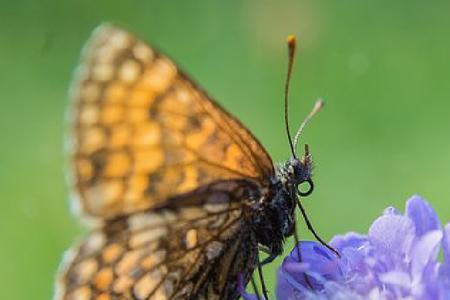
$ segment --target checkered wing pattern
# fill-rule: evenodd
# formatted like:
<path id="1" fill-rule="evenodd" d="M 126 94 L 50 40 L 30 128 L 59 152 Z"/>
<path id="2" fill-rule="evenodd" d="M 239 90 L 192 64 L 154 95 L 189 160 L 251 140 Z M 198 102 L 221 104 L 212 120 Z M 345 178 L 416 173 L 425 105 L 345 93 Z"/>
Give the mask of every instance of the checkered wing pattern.
<path id="1" fill-rule="evenodd" d="M 81 244 L 68 253 L 59 279 L 56 300 L 82 300 L 95 299 L 100 300 L 127 299 L 238 299 L 237 280 L 238 273 L 243 273 L 247 279 L 256 262 L 257 246 L 246 224 L 245 211 L 244 207 L 250 199 L 250 193 L 258 193 L 257 187 L 244 180 L 219 181 L 173 199 L 163 208 L 140 212 L 108 222 L 103 227 L 91 233 Z"/>
<path id="2" fill-rule="evenodd" d="M 73 203 L 83 215 L 95 220 L 97 225 L 80 243 L 67 252 L 57 280 L 55 300 L 184 299 L 237 299 L 237 275 L 242 272 L 247 282 L 256 263 L 257 243 L 251 230 L 252 210 L 266 195 L 269 178 L 275 173 L 272 161 L 262 146 L 244 126 L 212 100 L 184 74 L 171 60 L 123 30 L 104 24 L 96 30 L 84 50 L 72 90 L 71 117 L 72 135 L 69 140 L 73 169 L 72 180 L 76 197 Z"/>
<path id="3" fill-rule="evenodd" d="M 271 159 L 259 143 L 245 127 L 213 101 L 179 70 L 172 61 L 128 33 L 108 25 L 103 25 L 96 30 L 85 48 L 72 90 L 72 107 L 71 116 L 72 128 L 71 149 L 74 174 L 72 176 L 76 194 L 74 205 L 86 215 L 95 219 L 109 219 L 159 206 L 169 198 L 188 192 L 217 180 L 228 180 L 240 178 L 247 178 L 261 182 L 274 173 Z"/>

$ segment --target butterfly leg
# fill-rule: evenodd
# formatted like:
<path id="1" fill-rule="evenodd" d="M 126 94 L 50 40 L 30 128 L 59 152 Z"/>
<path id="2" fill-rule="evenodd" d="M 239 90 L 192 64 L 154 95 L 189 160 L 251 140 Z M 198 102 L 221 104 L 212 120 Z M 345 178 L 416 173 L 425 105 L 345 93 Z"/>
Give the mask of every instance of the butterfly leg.
<path id="1" fill-rule="evenodd" d="M 266 246 L 262 245 L 258 245 L 258 250 L 268 255 L 269 256 L 262 260 L 264 261 L 260 261 L 261 266 L 263 266 L 270 263 L 281 254 L 281 253 L 273 251 Z"/>
<path id="2" fill-rule="evenodd" d="M 260 260 L 259 253 L 258 251 L 258 273 L 261 284 L 262 290 L 263 295 L 266 300 L 269 300 L 268 294 L 264 279 L 262 271 L 262 264 Z"/>
<path id="3" fill-rule="evenodd" d="M 271 254 L 269 251 L 269 256 L 259 263 L 262 267 L 263 266 L 270 263 L 276 258 L 278 257 L 278 254 Z"/>
<path id="4" fill-rule="evenodd" d="M 253 275 L 252 273 L 251 280 L 252 287 L 257 298 L 257 300 L 261 300 L 258 288 L 257 287 L 255 280 L 253 276 Z"/>
<path id="5" fill-rule="evenodd" d="M 312 225 L 308 217 L 307 216 L 305 209 L 302 204 L 300 200 L 298 198 L 297 202 L 301 212 L 306 224 L 308 229 L 319 242 L 324 246 L 333 252 L 339 257 L 340 257 L 340 255 L 338 251 L 329 245 L 317 234 Z"/>

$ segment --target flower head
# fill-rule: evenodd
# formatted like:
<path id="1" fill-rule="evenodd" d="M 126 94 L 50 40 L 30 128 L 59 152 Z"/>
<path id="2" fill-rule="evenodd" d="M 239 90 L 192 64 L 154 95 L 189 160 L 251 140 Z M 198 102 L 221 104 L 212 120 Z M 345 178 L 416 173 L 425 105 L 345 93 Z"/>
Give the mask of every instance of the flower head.
<path id="1" fill-rule="evenodd" d="M 401 214 L 397 209 L 391 207 L 386 209 L 382 215 L 373 222 L 367 235 L 351 232 L 341 236 L 335 236 L 330 243 L 341 254 L 340 258 L 325 247 L 315 242 L 301 242 L 284 260 L 278 271 L 278 280 L 276 293 L 278 299 L 330 299 L 334 300 L 347 299 L 435 299 L 450 300 L 450 222 L 443 229 L 435 212 L 428 202 L 417 196 L 414 196 L 407 201 L 405 213 Z M 440 249 L 443 253 L 443 262 L 437 261 Z M 302 262 L 299 261 L 298 250 L 302 253 Z"/>

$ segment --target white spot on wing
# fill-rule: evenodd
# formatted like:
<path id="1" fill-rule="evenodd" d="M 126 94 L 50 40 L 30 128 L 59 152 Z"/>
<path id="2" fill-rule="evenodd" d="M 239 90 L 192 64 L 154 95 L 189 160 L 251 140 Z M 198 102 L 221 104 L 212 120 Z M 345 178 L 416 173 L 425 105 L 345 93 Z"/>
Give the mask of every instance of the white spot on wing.
<path id="1" fill-rule="evenodd" d="M 128 224 L 131 230 L 138 230 L 147 227 L 155 227 L 165 225 L 166 221 L 163 215 L 159 213 L 139 213 L 141 214 L 136 214 L 129 217 Z"/>
<path id="2" fill-rule="evenodd" d="M 129 83 L 134 81 L 136 80 L 138 76 L 140 71 L 140 67 L 138 63 L 136 61 L 132 60 L 127 60 L 129 61 L 124 62 L 121 68 L 120 69 L 119 77 L 124 81 Z"/>
<path id="3" fill-rule="evenodd" d="M 157 240 L 162 238 L 163 236 L 167 235 L 168 231 L 166 227 L 160 227 L 144 231 L 139 233 L 132 236 L 130 240 L 130 247 L 134 248 L 139 247 L 144 244 L 146 244 Z"/>
<path id="4" fill-rule="evenodd" d="M 120 30 L 116 30 L 112 36 L 110 38 L 109 42 L 110 46 L 115 48 L 118 49 L 122 49 L 126 48 L 129 44 L 130 42 L 130 38 L 129 34 L 125 32 Z"/>
<path id="5" fill-rule="evenodd" d="M 101 249 L 104 245 L 106 241 L 105 235 L 100 232 L 94 232 L 94 233 L 90 235 L 87 239 L 85 243 L 82 247 L 83 255 L 88 255 L 93 254 Z"/>
<path id="6" fill-rule="evenodd" d="M 98 64 L 94 66 L 92 70 L 92 74 L 91 74 L 93 78 L 94 79 L 98 81 L 107 81 L 112 79 L 114 71 L 113 66 L 110 64 L 105 63 L 101 64 Z"/>
<path id="7" fill-rule="evenodd" d="M 152 61 L 154 57 L 154 54 L 152 50 L 144 44 L 143 43 L 139 43 L 134 47 L 133 52 L 134 56 L 138 59 L 145 63 Z"/>
<path id="8" fill-rule="evenodd" d="M 209 261 L 215 258 L 220 254 L 224 247 L 223 243 L 216 241 L 214 241 L 207 245 L 206 250 L 206 255 Z"/>

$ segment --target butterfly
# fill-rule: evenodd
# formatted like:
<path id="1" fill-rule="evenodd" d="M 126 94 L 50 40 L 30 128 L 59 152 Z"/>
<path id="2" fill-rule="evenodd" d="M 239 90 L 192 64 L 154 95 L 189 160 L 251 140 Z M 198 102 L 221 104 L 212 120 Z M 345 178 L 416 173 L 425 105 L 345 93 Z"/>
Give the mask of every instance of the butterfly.
<path id="1" fill-rule="evenodd" d="M 296 157 L 290 135 L 288 135 L 293 155 L 283 166 L 275 167 L 271 158 L 250 131 L 212 99 L 174 64 L 171 60 L 129 33 L 111 25 L 102 25 L 94 31 L 84 50 L 71 92 L 71 141 L 70 149 L 74 195 L 72 203 L 76 211 L 86 219 L 91 229 L 89 234 L 65 254 L 57 280 L 55 299 L 74 300 L 97 299 L 238 299 L 237 278 L 241 275 L 247 284 L 254 269 L 259 265 L 258 250 L 262 249 L 269 255 L 263 263 L 268 263 L 282 252 L 284 240 L 293 234 L 298 195 L 307 196 L 312 190 L 312 160 L 308 148 L 300 159 Z M 298 191 L 299 184 L 310 183 L 308 192 Z"/>

